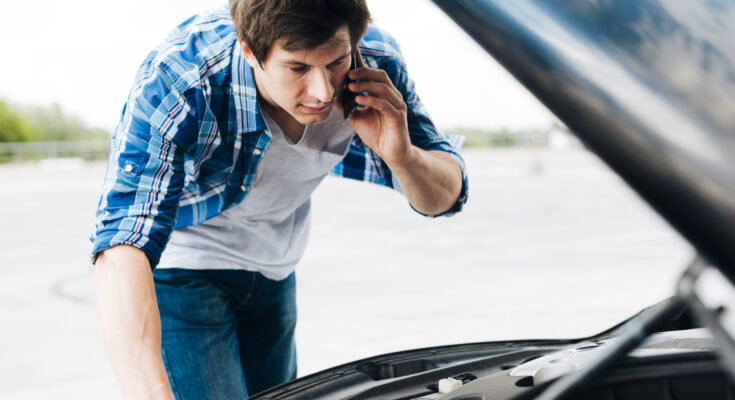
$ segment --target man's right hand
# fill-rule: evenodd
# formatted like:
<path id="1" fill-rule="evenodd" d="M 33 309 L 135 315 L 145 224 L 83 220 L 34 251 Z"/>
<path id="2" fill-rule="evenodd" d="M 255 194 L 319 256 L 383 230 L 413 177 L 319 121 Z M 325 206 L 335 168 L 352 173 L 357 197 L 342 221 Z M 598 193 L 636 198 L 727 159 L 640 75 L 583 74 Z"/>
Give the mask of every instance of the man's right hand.
<path id="1" fill-rule="evenodd" d="M 103 341 L 114 372 L 126 399 L 173 399 L 161 354 L 161 324 L 150 264 L 145 254 L 140 250 L 131 246 L 119 245 L 99 253 L 95 267 L 95 286 Z"/>

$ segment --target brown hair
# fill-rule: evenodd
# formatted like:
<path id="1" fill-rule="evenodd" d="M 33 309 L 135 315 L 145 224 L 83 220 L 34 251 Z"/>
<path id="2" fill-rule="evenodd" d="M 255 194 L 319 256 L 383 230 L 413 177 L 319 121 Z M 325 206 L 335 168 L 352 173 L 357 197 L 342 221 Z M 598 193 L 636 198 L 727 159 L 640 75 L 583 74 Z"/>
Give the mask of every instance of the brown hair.
<path id="1" fill-rule="evenodd" d="M 367 29 L 370 18 L 370 13 L 364 0 L 230 0 L 230 10 L 234 23 L 238 38 L 244 40 L 260 64 L 264 62 L 273 43 L 283 37 L 287 38 L 284 49 L 289 51 L 311 49 L 318 47 L 332 38 L 338 29 L 346 25 L 349 31 L 352 48 L 356 52 L 358 42 Z"/>

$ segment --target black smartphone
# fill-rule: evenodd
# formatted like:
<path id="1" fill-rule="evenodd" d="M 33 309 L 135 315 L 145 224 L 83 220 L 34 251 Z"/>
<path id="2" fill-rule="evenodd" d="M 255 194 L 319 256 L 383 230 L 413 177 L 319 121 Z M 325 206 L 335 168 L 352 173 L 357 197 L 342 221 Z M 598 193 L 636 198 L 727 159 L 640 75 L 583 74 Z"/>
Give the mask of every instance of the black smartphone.
<path id="1" fill-rule="evenodd" d="M 347 121 L 353 114 L 357 108 L 357 104 L 355 100 L 357 93 L 350 91 L 347 87 L 348 83 L 353 82 L 347 75 L 343 86 L 340 100 L 344 113 L 344 117 Z M 351 58 L 350 70 L 357 68 L 356 54 L 353 54 Z"/>

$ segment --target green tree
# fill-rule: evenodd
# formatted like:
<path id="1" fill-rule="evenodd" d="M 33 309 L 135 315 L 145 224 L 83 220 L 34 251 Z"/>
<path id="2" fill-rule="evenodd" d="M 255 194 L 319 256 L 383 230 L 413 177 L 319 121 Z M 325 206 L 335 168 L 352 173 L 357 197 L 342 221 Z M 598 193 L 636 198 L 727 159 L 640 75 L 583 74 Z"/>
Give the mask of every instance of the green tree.
<path id="1" fill-rule="evenodd" d="M 0 142 L 18 142 L 38 140 L 41 138 L 41 132 L 37 127 L 30 123 L 19 114 L 14 111 L 7 103 L 0 101 Z"/>
<path id="2" fill-rule="evenodd" d="M 88 128 L 79 117 L 65 113 L 59 104 L 55 103 L 47 107 L 32 107 L 27 109 L 25 113 L 30 121 L 40 129 L 41 136 L 40 140 L 49 141 L 84 140 L 93 139 L 108 139 L 108 134 L 104 129 Z"/>

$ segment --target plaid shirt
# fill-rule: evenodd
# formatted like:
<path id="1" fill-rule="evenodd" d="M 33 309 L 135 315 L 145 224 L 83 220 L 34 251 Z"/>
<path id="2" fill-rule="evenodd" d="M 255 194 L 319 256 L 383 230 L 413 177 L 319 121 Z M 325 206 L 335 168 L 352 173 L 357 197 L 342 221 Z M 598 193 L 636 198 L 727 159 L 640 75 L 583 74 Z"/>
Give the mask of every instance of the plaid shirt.
<path id="1" fill-rule="evenodd" d="M 258 166 L 272 139 L 260 111 L 252 68 L 247 64 L 240 48 L 229 12 L 224 7 L 189 18 L 167 36 L 166 40 L 146 57 L 139 71 L 113 136 L 109 163 L 97 211 L 96 231 L 93 235 L 93 260 L 99 251 L 120 244 L 132 245 L 144 251 L 155 268 L 173 229 L 198 224 L 240 203 L 247 194 L 254 180 Z M 408 126 L 412 144 L 426 150 L 441 150 L 452 154 L 462 167 L 464 183 L 460 197 L 454 206 L 442 216 L 459 212 L 467 199 L 467 179 L 463 160 L 453 149 L 449 139 L 436 130 L 415 92 L 397 44 L 391 36 L 371 26 L 357 48 L 369 67 L 384 69 L 408 105 Z M 385 163 L 355 135 L 347 155 L 332 171 L 333 175 L 367 181 L 394 188 L 393 176 Z"/>

